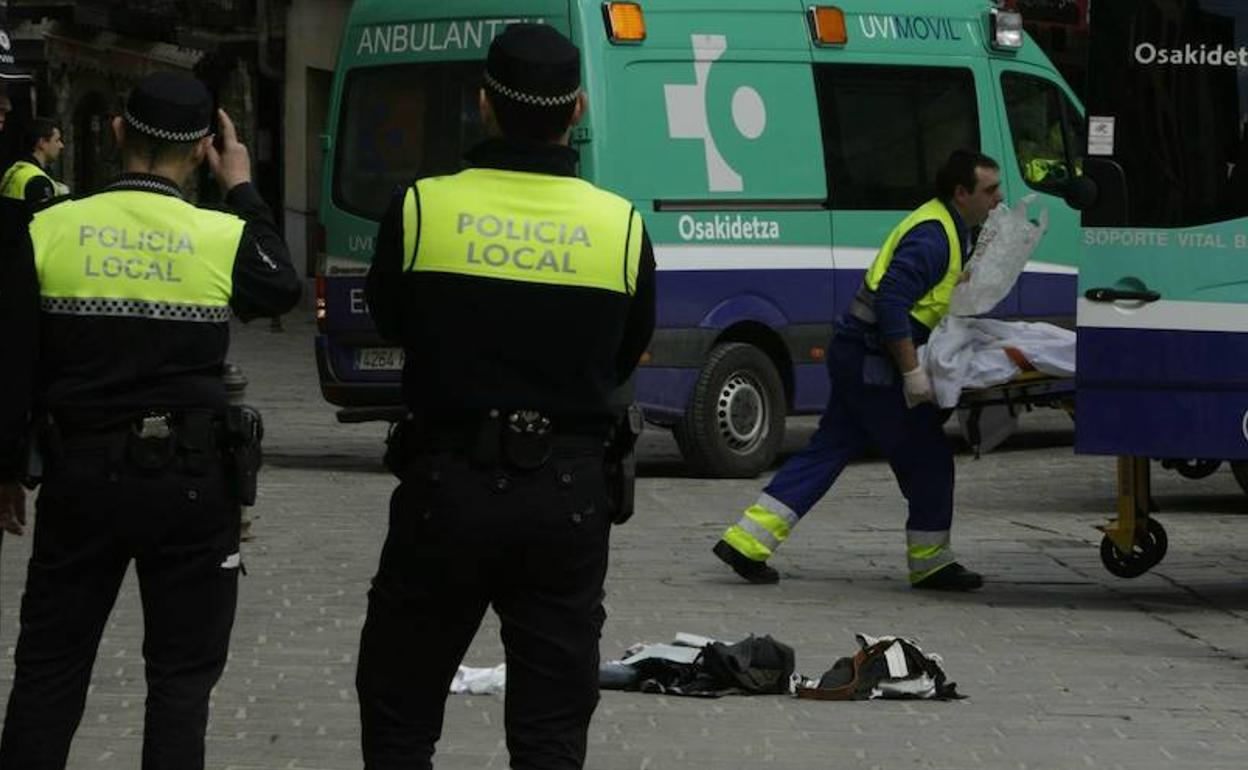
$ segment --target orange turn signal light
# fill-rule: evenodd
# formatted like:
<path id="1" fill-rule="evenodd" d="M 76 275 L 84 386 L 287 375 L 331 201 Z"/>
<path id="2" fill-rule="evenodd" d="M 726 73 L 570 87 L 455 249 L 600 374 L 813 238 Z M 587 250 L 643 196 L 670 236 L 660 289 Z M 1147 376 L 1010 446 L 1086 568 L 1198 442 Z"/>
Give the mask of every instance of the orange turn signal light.
<path id="1" fill-rule="evenodd" d="M 846 23 L 844 13 L 840 8 L 833 6 L 815 6 L 810 9 L 810 17 L 812 37 L 818 45 L 844 45 L 848 40 Z"/>
<path id="2" fill-rule="evenodd" d="M 607 2 L 602 6 L 609 39 L 614 43 L 639 43 L 645 40 L 646 34 L 644 17 L 640 4 L 632 2 Z"/>

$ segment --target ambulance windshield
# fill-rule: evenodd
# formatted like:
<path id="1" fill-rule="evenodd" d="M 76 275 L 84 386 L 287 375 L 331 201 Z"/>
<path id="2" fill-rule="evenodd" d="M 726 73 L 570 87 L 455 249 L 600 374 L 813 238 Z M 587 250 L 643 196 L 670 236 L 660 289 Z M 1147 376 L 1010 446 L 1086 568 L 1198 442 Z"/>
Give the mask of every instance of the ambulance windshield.
<path id="1" fill-rule="evenodd" d="M 346 211 L 379 221 L 395 189 L 422 177 L 451 173 L 461 169 L 463 153 L 484 136 L 476 101 L 483 65 L 482 61 L 426 63 L 356 69 L 345 80 L 338 134 L 333 190 L 336 203 Z"/>

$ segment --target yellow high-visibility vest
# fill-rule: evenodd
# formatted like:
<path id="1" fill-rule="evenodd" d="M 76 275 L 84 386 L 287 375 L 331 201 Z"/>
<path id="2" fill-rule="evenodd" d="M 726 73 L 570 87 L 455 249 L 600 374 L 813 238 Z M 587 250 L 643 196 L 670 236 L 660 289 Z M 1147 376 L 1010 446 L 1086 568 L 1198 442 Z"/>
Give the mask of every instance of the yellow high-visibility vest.
<path id="1" fill-rule="evenodd" d="M 25 200 L 25 190 L 28 183 L 32 180 L 39 177 L 46 177 L 55 189 L 55 183 L 42 167 L 37 164 L 23 160 L 19 160 L 11 165 L 0 180 L 0 196 L 17 200 Z"/>
<path id="2" fill-rule="evenodd" d="M 872 292 L 876 291 L 885 274 L 900 241 L 915 227 L 927 221 L 938 221 L 945 230 L 949 249 L 947 270 L 941 280 L 911 308 L 910 314 L 930 329 L 935 327 L 948 312 L 951 296 L 962 270 L 962 255 L 961 240 L 952 216 L 944 203 L 936 198 L 924 204 L 910 214 L 892 230 L 882 246 L 864 279 L 866 287 Z"/>
<path id="3" fill-rule="evenodd" d="M 44 310 L 51 313 L 137 317 L 194 322 L 229 321 L 233 266 L 246 222 L 232 214 L 201 209 L 176 197 L 143 191 L 116 190 L 57 204 L 35 214 L 29 227 Z"/>
<path id="4" fill-rule="evenodd" d="M 642 241 L 642 219 L 628 201 L 578 178 L 479 167 L 448 176 L 421 179 L 405 196 L 403 214 L 405 271 L 450 273 L 492 279 L 598 289 L 629 295 L 635 292 Z"/>

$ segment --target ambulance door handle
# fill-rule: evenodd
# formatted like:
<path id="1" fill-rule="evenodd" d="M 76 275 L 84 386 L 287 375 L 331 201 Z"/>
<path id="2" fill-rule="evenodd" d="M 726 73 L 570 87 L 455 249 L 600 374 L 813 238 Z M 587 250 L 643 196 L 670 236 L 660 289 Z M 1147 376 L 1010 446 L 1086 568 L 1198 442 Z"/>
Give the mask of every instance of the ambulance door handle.
<path id="1" fill-rule="evenodd" d="M 1155 302 L 1161 298 L 1160 293 L 1150 290 L 1130 290 L 1100 287 L 1088 289 L 1083 296 L 1090 301 L 1099 302 L 1134 301 L 1146 303 Z"/>

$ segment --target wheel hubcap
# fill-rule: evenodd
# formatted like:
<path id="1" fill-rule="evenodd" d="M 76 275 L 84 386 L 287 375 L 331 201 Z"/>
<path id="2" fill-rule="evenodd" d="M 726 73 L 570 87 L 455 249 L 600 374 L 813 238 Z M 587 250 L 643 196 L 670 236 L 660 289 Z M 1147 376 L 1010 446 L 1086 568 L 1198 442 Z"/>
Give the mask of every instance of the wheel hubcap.
<path id="1" fill-rule="evenodd" d="M 739 454 L 748 454 L 757 448 L 768 435 L 768 409 L 762 388 L 755 378 L 745 371 L 732 373 L 726 380 L 717 402 L 717 423 L 720 433 L 730 450 Z"/>

